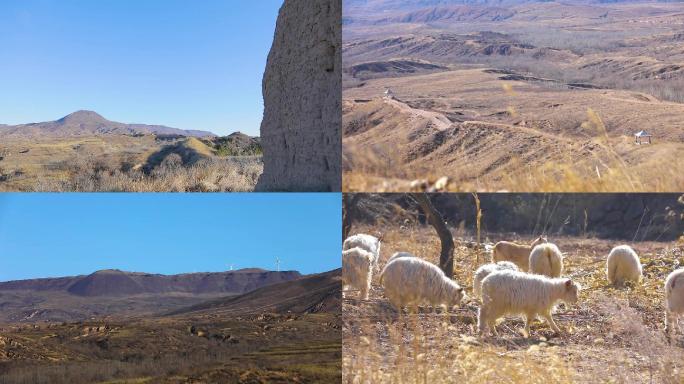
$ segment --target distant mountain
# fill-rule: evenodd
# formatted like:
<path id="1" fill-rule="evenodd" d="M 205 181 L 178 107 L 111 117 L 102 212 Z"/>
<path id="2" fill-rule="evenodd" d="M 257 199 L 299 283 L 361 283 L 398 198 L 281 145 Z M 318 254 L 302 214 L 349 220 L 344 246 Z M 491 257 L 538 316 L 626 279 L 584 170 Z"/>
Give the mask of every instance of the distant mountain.
<path id="1" fill-rule="evenodd" d="M 296 271 L 275 272 L 256 269 L 245 269 L 236 271 L 209 273 L 198 273 L 174 275 L 165 275 L 129 272 L 114 270 L 102 270 L 86 276 L 65 277 L 15 281 L 0 283 L 0 291 L 44 291 L 62 292 L 83 297 L 120 296 L 143 294 L 161 294 L 174 293 L 203 294 L 224 293 L 228 295 L 242 294 L 268 285 L 297 279 L 302 276 Z"/>
<path id="2" fill-rule="evenodd" d="M 27 137 L 38 137 L 42 136 L 59 137 L 105 135 L 142 135 L 146 134 L 169 135 L 176 135 L 194 137 L 214 137 L 214 133 L 197 130 L 185 130 L 158 125 L 128 124 L 110 121 L 93 111 L 77 111 L 55 121 L 8 126 L 0 125 L 0 136 Z"/>
<path id="3" fill-rule="evenodd" d="M 551 0 L 343 0 L 343 4 L 344 8 L 360 7 L 369 8 L 382 8 L 395 10 L 400 8 L 411 9 L 440 6 L 461 5 L 482 5 L 493 6 L 510 5 L 533 3 L 543 3 L 554 2 Z M 603 3 L 626 3 L 639 1 L 644 2 L 644 0 L 569 0 L 561 3 L 574 4 Z M 660 0 L 652 0 L 652 2 L 663 2 Z"/>
<path id="4" fill-rule="evenodd" d="M 447 7 L 438 7 L 424 8 L 393 17 L 378 20 L 376 23 L 428 23 L 440 21 L 501 21 L 506 20 L 514 16 L 516 12 L 505 8 L 495 7 L 452 6 Z"/>
<path id="5" fill-rule="evenodd" d="M 339 312 L 341 308 L 341 269 L 303 277 L 299 279 L 263 287 L 243 295 L 212 300 L 172 312 L 173 315 L 201 312 L 235 314 L 258 313 L 262 312 L 283 313 L 287 312 L 300 313 Z"/>

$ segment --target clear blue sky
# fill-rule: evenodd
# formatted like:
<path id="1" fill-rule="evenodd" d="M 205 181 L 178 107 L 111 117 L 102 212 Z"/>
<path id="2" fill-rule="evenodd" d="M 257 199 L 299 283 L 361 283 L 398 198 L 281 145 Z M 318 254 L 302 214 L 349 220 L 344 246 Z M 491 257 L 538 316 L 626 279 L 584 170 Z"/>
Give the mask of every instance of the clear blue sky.
<path id="1" fill-rule="evenodd" d="M 261 81 L 273 38 L 278 11 L 284 0 L 0 0 L 0 124 L 15 124 L 55 120 L 77 110 L 93 110 L 112 120 L 127 123 L 161 124 L 184 129 L 202 129 L 224 134 L 240 131 L 257 136 L 263 112 Z"/>
<path id="2" fill-rule="evenodd" d="M 275 271 L 275 256 L 281 257 L 281 270 L 297 270 L 303 273 L 321 272 L 339 268 L 341 264 L 341 198 L 339 194 L 266 194 L 253 193 L 249 194 L 0 194 L 0 281 L 30 278 L 66 276 L 91 273 L 97 270 L 108 269 L 167 274 L 193 272 L 226 271 L 231 263 L 236 268 L 257 267 Z"/>

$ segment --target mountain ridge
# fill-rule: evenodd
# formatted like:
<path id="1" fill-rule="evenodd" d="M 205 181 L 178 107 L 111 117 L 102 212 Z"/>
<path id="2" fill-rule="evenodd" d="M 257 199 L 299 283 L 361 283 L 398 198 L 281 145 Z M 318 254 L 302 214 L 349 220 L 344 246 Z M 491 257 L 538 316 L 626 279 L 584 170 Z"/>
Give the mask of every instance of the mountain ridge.
<path id="1" fill-rule="evenodd" d="M 85 110 L 79 110 L 53 121 L 39 122 L 14 125 L 6 125 L 0 124 L 0 136 L 19 137 L 47 136 L 62 137 L 96 135 L 145 135 L 149 134 L 166 135 L 178 135 L 190 137 L 215 137 L 215 133 L 199 130 L 187 130 L 159 125 L 151 125 L 135 123 L 122 123 L 108 120 L 95 111 Z"/>
<path id="2" fill-rule="evenodd" d="M 302 275 L 296 271 L 287 271 L 277 272 L 251 268 L 241 270 L 222 272 L 207 272 L 170 275 L 154 274 L 138 272 L 126 272 L 114 269 L 97 271 L 87 275 L 19 280 L 0 282 L 0 291 L 44 291 L 63 292 L 76 296 L 88 297 L 119 296 L 142 294 L 177 293 L 203 294 L 210 293 L 241 294 L 271 284 L 298 279 Z"/>

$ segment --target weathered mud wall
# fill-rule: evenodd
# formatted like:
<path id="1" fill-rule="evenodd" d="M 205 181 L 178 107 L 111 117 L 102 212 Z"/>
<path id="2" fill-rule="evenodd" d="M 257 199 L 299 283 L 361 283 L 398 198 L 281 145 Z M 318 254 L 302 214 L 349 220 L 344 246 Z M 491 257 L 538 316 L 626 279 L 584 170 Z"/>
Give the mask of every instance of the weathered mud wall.
<path id="1" fill-rule="evenodd" d="M 274 41 L 268 60 L 263 82 L 264 104 L 265 108 L 261 131 L 261 136 L 264 153 L 264 171 L 257 186 L 258 191 L 341 191 L 341 181 L 341 0 L 285 0 L 278 18 Z"/>

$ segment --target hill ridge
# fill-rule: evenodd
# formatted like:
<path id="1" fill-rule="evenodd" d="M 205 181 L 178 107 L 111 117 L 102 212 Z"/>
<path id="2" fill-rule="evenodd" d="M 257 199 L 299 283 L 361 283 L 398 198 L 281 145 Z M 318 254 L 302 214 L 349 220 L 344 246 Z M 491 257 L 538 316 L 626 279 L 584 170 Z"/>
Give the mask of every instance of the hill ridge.
<path id="1" fill-rule="evenodd" d="M 241 294 L 268 285 L 301 278 L 301 274 L 296 271 L 268 271 L 260 269 L 245 268 L 240 270 L 220 272 L 203 272 L 168 275 L 139 272 L 127 272 L 115 269 L 99 270 L 87 275 L 9 281 L 0 283 L 0 291 L 22 290 L 27 291 L 43 291 L 64 292 L 72 295 L 85 297 L 118 296 L 141 294 L 180 293 L 200 294 L 211 293 Z"/>
<path id="2" fill-rule="evenodd" d="M 62 137 L 96 135 L 145 135 L 149 134 L 172 135 L 177 135 L 191 137 L 215 137 L 215 133 L 199 130 L 187 130 L 160 125 L 152 125 L 136 123 L 124 123 L 108 120 L 97 112 L 89 110 L 79 110 L 53 121 L 38 122 L 14 125 L 6 125 L 0 124 L 0 136 L 11 137 L 22 137 L 47 136 Z"/>

